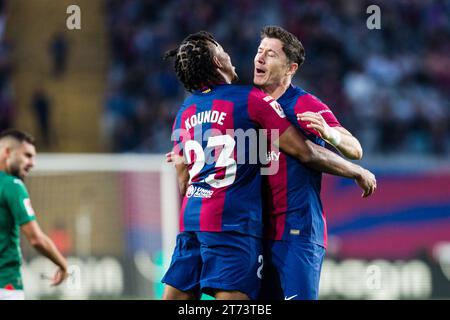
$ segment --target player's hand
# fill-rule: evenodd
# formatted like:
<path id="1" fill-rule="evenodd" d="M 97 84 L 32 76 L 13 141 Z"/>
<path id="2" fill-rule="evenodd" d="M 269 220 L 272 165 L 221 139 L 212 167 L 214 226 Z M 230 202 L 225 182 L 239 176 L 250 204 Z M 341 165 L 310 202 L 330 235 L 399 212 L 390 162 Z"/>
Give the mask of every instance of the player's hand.
<path id="1" fill-rule="evenodd" d="M 363 168 L 361 168 L 361 173 L 355 180 L 359 186 L 363 189 L 362 197 L 364 198 L 368 197 L 374 193 L 376 189 L 377 185 L 375 175 L 369 171 Z"/>
<path id="2" fill-rule="evenodd" d="M 327 141 L 331 139 L 331 128 L 319 113 L 311 112 L 307 111 L 309 112 L 299 113 L 297 115 L 297 120 L 308 122 L 307 127 L 308 128 L 312 128 L 316 130 L 319 134 L 322 139 L 327 140 Z"/>
<path id="3" fill-rule="evenodd" d="M 174 154 L 176 153 L 172 151 L 165 154 L 166 160 L 167 163 L 171 163 L 175 165 L 179 164 L 184 163 L 184 161 L 183 157 L 176 154 Z"/>
<path id="4" fill-rule="evenodd" d="M 57 286 L 61 284 L 69 275 L 67 269 L 68 268 L 59 268 L 56 272 L 52 280 L 52 286 Z"/>
<path id="5" fill-rule="evenodd" d="M 170 152 L 169 152 L 165 154 L 167 164 L 168 163 L 172 163 L 174 161 L 173 156 L 174 158 L 174 152 L 172 151 Z"/>

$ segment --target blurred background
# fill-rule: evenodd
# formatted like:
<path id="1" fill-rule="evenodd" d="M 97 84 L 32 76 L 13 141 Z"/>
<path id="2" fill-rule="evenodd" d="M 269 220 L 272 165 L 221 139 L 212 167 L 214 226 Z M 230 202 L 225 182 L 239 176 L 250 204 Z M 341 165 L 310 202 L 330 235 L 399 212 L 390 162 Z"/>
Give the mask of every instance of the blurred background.
<path id="1" fill-rule="evenodd" d="M 203 30 L 211 31 L 230 55 L 243 84 L 250 84 L 260 28 L 270 24 L 280 25 L 299 37 L 306 50 L 306 60 L 293 82 L 317 96 L 329 106 L 343 125 L 359 139 L 364 149 L 362 164 L 377 174 L 378 190 L 374 196 L 363 200 L 352 181 L 325 175 L 322 194 L 329 232 L 329 247 L 322 274 L 320 299 L 450 299 L 450 0 L 347 1 L 295 0 L 164 1 L 148 0 L 1 0 L 0 5 L 0 129 L 15 127 L 32 132 L 38 139 L 38 165 L 27 183 L 39 221 L 73 265 L 73 277 L 61 288 L 52 288 L 40 275 L 53 272 L 52 265 L 38 255 L 23 241 L 25 285 L 27 296 L 33 299 L 57 298 L 66 299 L 160 299 L 162 290 L 160 280 L 165 270 L 176 233 L 178 197 L 171 169 L 161 156 L 171 148 L 170 135 L 175 114 L 186 94 L 176 77 L 171 63 L 161 60 L 164 52 L 175 47 L 188 34 Z M 366 25 L 368 5 L 377 4 L 381 10 L 381 30 L 369 30 Z M 68 30 L 66 23 L 72 13 L 66 11 L 69 5 L 77 5 L 81 12 L 81 30 Z"/>

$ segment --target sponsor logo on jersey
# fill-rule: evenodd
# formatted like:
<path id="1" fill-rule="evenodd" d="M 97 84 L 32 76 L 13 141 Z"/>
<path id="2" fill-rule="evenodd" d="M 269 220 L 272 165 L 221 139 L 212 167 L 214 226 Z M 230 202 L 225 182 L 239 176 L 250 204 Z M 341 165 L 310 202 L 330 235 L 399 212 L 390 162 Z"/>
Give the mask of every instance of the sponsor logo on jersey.
<path id="1" fill-rule="evenodd" d="M 198 198 L 211 198 L 212 194 L 213 196 L 214 191 L 205 189 L 200 187 L 196 187 L 192 185 L 190 186 L 189 186 L 186 193 L 186 197 L 191 198 L 191 197 Z"/>
<path id="2" fill-rule="evenodd" d="M 191 185 L 190 185 L 187 190 L 186 195 L 186 197 L 191 198 L 195 191 L 195 187 Z"/>
<path id="3" fill-rule="evenodd" d="M 31 202 L 29 198 L 27 198 L 23 200 L 23 203 L 27 213 L 30 217 L 35 215 L 35 213 L 32 207 Z"/>
<path id="4" fill-rule="evenodd" d="M 269 102 L 270 105 L 274 110 L 281 118 L 285 118 L 286 116 L 281 106 L 274 98 L 270 96 L 267 96 L 263 98 L 264 101 Z"/>

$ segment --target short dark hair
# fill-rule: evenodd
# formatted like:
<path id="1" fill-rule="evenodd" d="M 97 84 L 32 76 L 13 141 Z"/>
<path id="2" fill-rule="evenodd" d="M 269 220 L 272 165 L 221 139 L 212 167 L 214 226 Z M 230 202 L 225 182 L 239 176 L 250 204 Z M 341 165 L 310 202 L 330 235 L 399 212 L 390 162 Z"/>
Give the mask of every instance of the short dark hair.
<path id="1" fill-rule="evenodd" d="M 16 129 L 6 129 L 0 133 L 0 140 L 4 139 L 5 138 L 11 138 L 21 143 L 26 142 L 32 145 L 35 145 L 35 140 L 33 136 L 23 131 Z"/>
<path id="2" fill-rule="evenodd" d="M 292 62 L 297 63 L 299 67 L 304 63 L 305 59 L 305 50 L 302 44 L 298 38 L 294 35 L 286 30 L 278 26 L 265 26 L 261 31 L 261 39 L 268 38 L 272 38 L 279 39 L 283 44 L 283 49 L 289 61 Z"/>
<path id="3" fill-rule="evenodd" d="M 206 86 L 216 84 L 222 82 L 224 79 L 216 69 L 213 60 L 213 54 L 211 49 L 211 45 L 219 46 L 213 35 L 205 31 L 201 31 L 194 34 L 191 34 L 182 41 L 178 48 L 165 52 L 164 60 L 175 56 L 175 65 L 174 65 L 177 76 L 187 90 L 191 92 L 194 90 L 198 90 Z"/>

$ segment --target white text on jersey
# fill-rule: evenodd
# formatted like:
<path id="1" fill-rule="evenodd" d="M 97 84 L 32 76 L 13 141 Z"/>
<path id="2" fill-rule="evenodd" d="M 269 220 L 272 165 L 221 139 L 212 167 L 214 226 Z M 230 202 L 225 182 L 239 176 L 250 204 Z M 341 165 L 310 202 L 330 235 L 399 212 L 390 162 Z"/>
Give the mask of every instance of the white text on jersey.
<path id="1" fill-rule="evenodd" d="M 210 111 L 204 111 L 193 115 L 187 119 L 185 121 L 185 126 L 186 130 L 190 130 L 193 127 L 199 124 L 206 123 L 218 123 L 219 125 L 223 125 L 223 121 L 224 121 L 227 114 L 227 113 L 214 110 L 214 111 L 208 110 Z"/>

